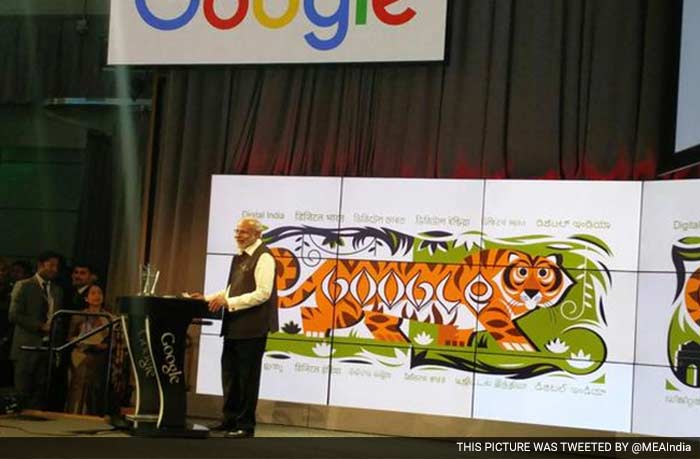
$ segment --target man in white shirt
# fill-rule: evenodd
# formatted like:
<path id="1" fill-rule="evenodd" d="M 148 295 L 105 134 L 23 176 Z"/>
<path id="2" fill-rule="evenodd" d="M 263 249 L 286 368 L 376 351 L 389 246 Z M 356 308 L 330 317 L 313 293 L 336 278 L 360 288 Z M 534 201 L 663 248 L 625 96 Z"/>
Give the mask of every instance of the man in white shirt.
<path id="1" fill-rule="evenodd" d="M 235 232 L 235 239 L 240 252 L 233 257 L 227 288 L 209 295 L 193 294 L 194 298 L 202 298 L 209 302 L 209 309 L 214 312 L 223 311 L 221 334 L 224 338 L 224 346 L 221 359 L 224 400 L 222 423 L 212 429 L 226 431 L 227 438 L 242 438 L 254 436 L 255 417 L 260 381 L 260 373 L 267 333 L 278 329 L 277 316 L 277 294 L 275 286 L 276 263 L 268 248 L 261 242 L 262 224 L 254 218 L 243 218 L 238 222 Z"/>

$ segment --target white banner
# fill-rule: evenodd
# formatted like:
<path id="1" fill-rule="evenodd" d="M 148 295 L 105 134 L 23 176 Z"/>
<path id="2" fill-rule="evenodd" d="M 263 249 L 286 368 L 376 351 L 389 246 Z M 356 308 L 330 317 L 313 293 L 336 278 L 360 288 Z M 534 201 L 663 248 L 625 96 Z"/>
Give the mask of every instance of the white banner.
<path id="1" fill-rule="evenodd" d="M 108 62 L 113 65 L 176 64 L 237 64 L 414 61 L 438 61 L 444 59 L 446 31 L 447 0 L 112 0 L 111 5 L 109 50 Z"/>
<path id="2" fill-rule="evenodd" d="M 697 204 L 700 180 L 647 182 L 524 180 L 443 180 L 320 177 L 213 176 L 205 289 L 206 293 L 225 288 L 235 248 L 234 228 L 240 217 L 256 217 L 265 227 L 263 237 L 276 258 L 279 328 L 269 335 L 262 368 L 261 398 L 289 402 L 471 418 L 656 435 L 696 436 L 700 404 L 700 220 Z M 220 320 L 203 328 L 199 351 L 197 393 L 220 395 Z"/>

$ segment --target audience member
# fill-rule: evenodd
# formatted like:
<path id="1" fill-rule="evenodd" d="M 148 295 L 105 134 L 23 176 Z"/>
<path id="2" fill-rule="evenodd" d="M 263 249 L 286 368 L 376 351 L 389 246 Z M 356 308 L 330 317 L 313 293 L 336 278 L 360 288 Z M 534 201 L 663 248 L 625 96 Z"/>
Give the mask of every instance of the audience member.
<path id="1" fill-rule="evenodd" d="M 109 329 L 104 329 L 77 344 L 71 354 L 69 377 L 69 387 L 67 399 L 66 411 L 71 413 L 99 415 L 104 414 L 105 406 L 106 369 L 108 361 L 109 343 Z M 109 319 L 101 316 L 88 316 L 74 315 L 71 320 L 69 338 L 74 339 L 109 323 Z M 94 313 L 105 313 L 104 302 L 104 292 L 99 285 L 94 284 L 87 287 L 83 312 Z"/>
<path id="2" fill-rule="evenodd" d="M 82 262 L 76 262 L 73 266 L 71 277 L 72 293 L 70 297 L 70 303 L 65 304 L 67 309 L 80 310 L 84 308 L 85 304 L 85 300 L 87 295 L 88 287 L 97 281 L 97 276 L 93 268 L 89 264 Z"/>
<path id="3" fill-rule="evenodd" d="M 16 281 L 12 291 L 9 312 L 10 321 L 15 325 L 10 356 L 14 363 L 15 373 L 15 388 L 25 400 L 26 408 L 45 409 L 46 403 L 47 352 L 22 350 L 22 346 L 31 346 L 38 347 L 47 342 L 50 329 L 50 319 L 52 314 L 61 307 L 63 296 L 61 288 L 53 282 L 58 273 L 60 256 L 54 252 L 44 252 L 38 256 L 37 274 L 31 278 Z"/>
<path id="4" fill-rule="evenodd" d="M 9 310 L 12 285 L 10 278 L 10 264 L 8 260 L 4 259 L 0 259 L 0 387 L 13 386 L 13 369 L 11 361 L 9 357 L 11 340 L 12 327 L 9 321 Z"/>
<path id="5" fill-rule="evenodd" d="M 9 276 L 11 285 L 14 286 L 15 283 L 21 280 L 27 279 L 33 275 L 31 264 L 23 260 L 17 260 L 10 265 Z"/>
<path id="6" fill-rule="evenodd" d="M 0 257 L 0 287 L 4 285 L 9 282 L 9 273 L 11 264 L 8 259 L 4 258 L 5 257 Z"/>
<path id="7" fill-rule="evenodd" d="M 81 310 L 85 308 L 85 299 L 90 285 L 97 279 L 91 266 L 83 262 L 76 262 L 71 270 L 63 270 L 62 280 L 67 293 L 62 309 L 71 310 Z M 52 411 L 63 411 L 66 405 L 68 388 L 68 375 L 70 363 L 70 355 L 57 355 L 52 369 L 49 393 L 48 408 Z M 52 342 L 55 347 L 65 344 L 69 338 L 69 332 L 72 316 L 61 315 L 54 317 L 54 333 L 52 337 Z"/>

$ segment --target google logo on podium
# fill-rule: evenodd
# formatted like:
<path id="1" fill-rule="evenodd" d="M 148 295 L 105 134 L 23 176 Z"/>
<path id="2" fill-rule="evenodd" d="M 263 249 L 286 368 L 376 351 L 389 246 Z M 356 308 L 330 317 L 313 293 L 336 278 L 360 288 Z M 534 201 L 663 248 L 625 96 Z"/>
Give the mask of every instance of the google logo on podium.
<path id="1" fill-rule="evenodd" d="M 400 3 L 404 0 L 355 0 L 354 17 L 351 18 L 351 0 L 337 0 L 337 9 L 331 13 L 318 11 L 317 3 L 327 6 L 328 0 L 303 0 L 303 8 L 300 0 L 285 0 L 286 8 L 282 14 L 271 15 L 266 7 L 266 0 L 237 0 L 237 6 L 232 15 L 223 18 L 215 9 L 216 0 L 191 0 L 182 13 L 172 18 L 163 18 L 156 15 L 148 5 L 146 0 L 135 0 L 138 13 L 142 20 L 152 28 L 162 31 L 174 31 L 182 28 L 191 22 L 199 12 L 201 3 L 205 19 L 213 28 L 225 31 L 235 29 L 248 17 L 252 6 L 252 15 L 261 26 L 268 29 L 282 29 L 292 23 L 302 11 L 312 25 L 326 29 L 335 29 L 335 34 L 329 38 L 323 38 L 313 31 L 306 33 L 303 38 L 314 50 L 327 51 L 336 49 L 346 40 L 351 25 L 360 27 L 368 24 L 368 16 L 373 13 L 379 22 L 385 25 L 396 27 L 404 25 L 413 20 L 418 14 L 415 9 Z"/>

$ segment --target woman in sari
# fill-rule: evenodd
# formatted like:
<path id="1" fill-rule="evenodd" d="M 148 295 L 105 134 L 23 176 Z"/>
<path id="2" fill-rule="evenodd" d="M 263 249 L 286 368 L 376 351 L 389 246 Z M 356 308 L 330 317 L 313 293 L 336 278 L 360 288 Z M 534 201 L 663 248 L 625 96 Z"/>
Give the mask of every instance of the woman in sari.
<path id="1" fill-rule="evenodd" d="M 109 349 L 109 328 L 105 329 L 77 343 L 71 354 L 71 362 L 69 376 L 69 387 L 67 401 L 66 412 L 82 414 L 102 415 L 105 411 L 105 380 Z M 104 316 L 92 316 L 74 315 L 71 320 L 69 335 L 70 340 L 88 333 L 108 323 L 109 319 Z M 81 312 L 94 313 L 106 313 L 104 306 L 104 294 L 102 288 L 97 285 L 91 285 L 85 298 L 86 306 Z"/>

